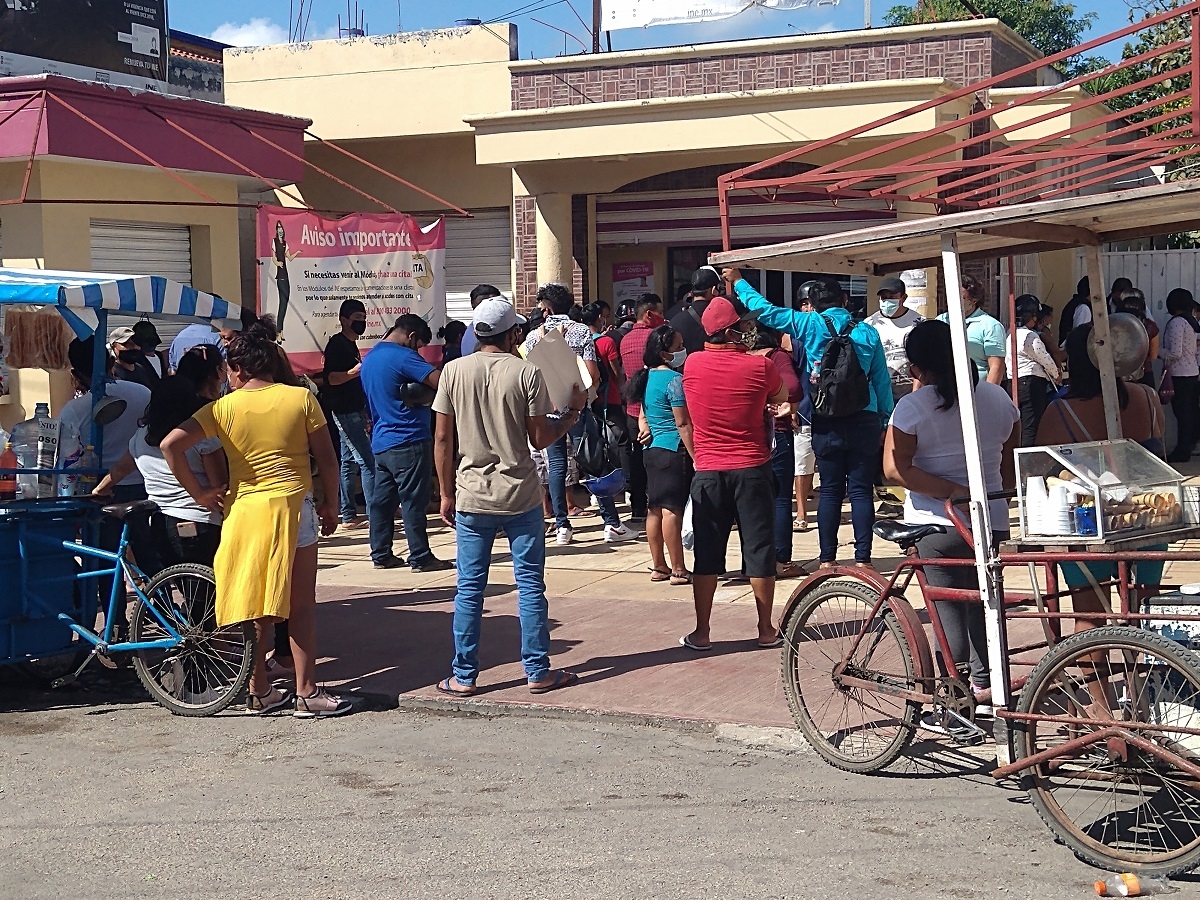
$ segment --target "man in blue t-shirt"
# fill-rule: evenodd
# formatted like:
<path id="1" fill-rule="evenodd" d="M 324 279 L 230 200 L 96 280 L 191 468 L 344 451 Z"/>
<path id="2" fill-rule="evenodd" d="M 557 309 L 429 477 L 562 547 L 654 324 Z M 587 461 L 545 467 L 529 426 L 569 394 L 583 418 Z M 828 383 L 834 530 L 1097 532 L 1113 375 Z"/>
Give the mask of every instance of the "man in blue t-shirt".
<path id="1" fill-rule="evenodd" d="M 420 573 L 450 569 L 453 563 L 437 559 L 430 550 L 427 534 L 427 509 L 432 493 L 432 439 L 430 407 L 434 392 L 428 391 L 428 402 L 414 395 L 420 393 L 419 384 L 436 390 L 440 373 L 416 352 L 432 340 L 431 328 L 419 315 L 407 314 L 400 317 L 393 328 L 369 352 L 361 364 L 360 380 L 367 399 L 372 424 L 371 447 L 376 462 L 375 485 L 369 511 L 371 558 L 376 568 L 387 569 L 403 566 L 405 561 L 393 554 L 394 522 L 398 505 L 402 513 L 409 550 L 409 564 L 413 572 Z"/>

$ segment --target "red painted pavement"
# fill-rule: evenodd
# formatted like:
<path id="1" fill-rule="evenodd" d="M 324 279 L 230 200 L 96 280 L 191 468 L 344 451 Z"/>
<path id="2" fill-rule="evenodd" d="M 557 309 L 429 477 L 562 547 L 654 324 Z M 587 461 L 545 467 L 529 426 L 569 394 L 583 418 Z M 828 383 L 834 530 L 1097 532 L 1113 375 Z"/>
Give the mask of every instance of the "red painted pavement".
<path id="1" fill-rule="evenodd" d="M 679 646 L 678 638 L 694 627 L 691 603 L 674 600 L 621 600 L 573 597 L 550 599 L 552 665 L 578 673 L 578 684 L 537 697 L 528 693 L 520 663 L 520 642 L 515 593 L 502 593 L 487 600 L 481 643 L 480 699 L 597 711 L 769 726 L 792 727 L 779 676 L 779 650 L 754 650 L 755 612 L 753 603 L 717 604 L 713 614 L 714 649 L 702 655 Z M 452 655 L 452 587 L 408 591 L 327 586 L 320 588 L 318 680 L 345 691 L 441 698 L 432 686 L 449 674 Z"/>

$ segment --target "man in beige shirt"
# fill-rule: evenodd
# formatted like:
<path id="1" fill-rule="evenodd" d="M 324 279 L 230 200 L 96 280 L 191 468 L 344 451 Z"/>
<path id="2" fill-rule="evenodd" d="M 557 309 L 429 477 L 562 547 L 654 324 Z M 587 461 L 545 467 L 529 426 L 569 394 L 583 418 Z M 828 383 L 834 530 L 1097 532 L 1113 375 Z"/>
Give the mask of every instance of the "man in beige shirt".
<path id="1" fill-rule="evenodd" d="M 437 684 L 439 692 L 466 697 L 476 693 L 479 636 L 494 540 L 502 531 L 509 540 L 517 587 L 523 662 L 531 693 L 540 694 L 575 682 L 574 673 L 550 670 L 548 608 L 545 592 L 545 535 L 542 514 L 542 492 L 529 448 L 544 449 L 562 438 L 577 422 L 587 396 L 576 384 L 567 410 L 557 419 L 541 371 L 512 352 L 519 342 L 519 326 L 525 322 L 507 300 L 496 298 L 483 301 L 473 314 L 472 328 L 478 341 L 478 351 L 446 365 L 432 409 L 438 414 L 433 452 L 441 489 L 441 516 L 455 530 L 457 545 L 457 588 L 453 626 L 455 648 L 452 675 Z"/>

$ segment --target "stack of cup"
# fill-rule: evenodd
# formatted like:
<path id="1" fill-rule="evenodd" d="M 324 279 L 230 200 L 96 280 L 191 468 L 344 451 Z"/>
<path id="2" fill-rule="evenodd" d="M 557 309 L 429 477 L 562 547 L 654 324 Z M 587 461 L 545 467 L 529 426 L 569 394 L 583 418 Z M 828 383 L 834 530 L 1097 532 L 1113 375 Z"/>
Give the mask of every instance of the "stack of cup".
<path id="1" fill-rule="evenodd" d="M 1069 535 L 1074 533 L 1072 512 L 1070 505 L 1070 496 L 1065 485 L 1056 485 L 1049 493 L 1049 503 L 1047 513 L 1048 520 L 1046 524 L 1051 527 L 1046 533 L 1058 535 Z"/>
<path id="2" fill-rule="evenodd" d="M 1047 518 L 1046 514 L 1049 507 L 1049 495 L 1045 479 L 1039 476 L 1034 476 L 1027 479 L 1024 498 L 1026 518 L 1026 527 L 1031 534 L 1049 534 L 1053 532 L 1047 530 Z"/>

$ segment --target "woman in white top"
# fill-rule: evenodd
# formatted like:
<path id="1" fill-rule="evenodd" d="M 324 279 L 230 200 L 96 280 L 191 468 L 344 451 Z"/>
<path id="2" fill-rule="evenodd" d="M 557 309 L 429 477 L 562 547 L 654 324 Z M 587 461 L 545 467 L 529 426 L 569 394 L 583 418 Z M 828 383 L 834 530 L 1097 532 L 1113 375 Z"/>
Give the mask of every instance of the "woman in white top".
<path id="1" fill-rule="evenodd" d="M 139 427 L 129 442 L 128 451 L 96 488 L 95 494 L 111 493 L 111 486 L 136 469 L 144 480 L 148 498 L 158 504 L 159 512 L 154 518 L 155 546 L 134 546 L 139 568 L 151 575 L 163 568 L 182 563 L 194 563 L 211 566 L 220 541 L 221 515 L 196 503 L 172 473 L 159 447 L 161 440 L 209 402 L 188 378 L 175 374 L 163 380 L 154 390 Z M 227 481 L 226 463 L 220 442 L 215 439 L 201 442 L 186 453 L 189 467 L 205 487 L 224 485 Z"/>
<path id="2" fill-rule="evenodd" d="M 1021 415 L 1021 446 L 1033 446 L 1043 413 L 1049 401 L 1050 385 L 1058 386 L 1061 380 L 1061 370 L 1048 350 L 1037 327 L 1040 321 L 1042 304 L 1036 296 L 1028 294 L 1016 299 L 1016 321 L 1017 367 L 1015 375 L 1018 385 L 1018 402 Z M 1006 357 L 1009 379 L 1014 377 L 1011 357 Z"/>
<path id="3" fill-rule="evenodd" d="M 1188 462 L 1197 439 L 1198 398 L 1197 377 L 1199 373 L 1197 354 L 1198 326 L 1195 320 L 1193 294 L 1184 288 L 1175 288 L 1167 297 L 1166 306 L 1171 318 L 1163 330 L 1159 355 L 1164 363 L 1164 375 L 1169 372 L 1174 385 L 1175 395 L 1172 401 L 1172 408 L 1177 421 L 1177 444 L 1168 457 L 1167 462 Z"/>
<path id="4" fill-rule="evenodd" d="M 884 474 L 907 489 L 904 517 L 905 524 L 939 523 L 946 525 L 946 533 L 926 536 L 916 546 L 922 558 L 974 559 L 974 548 L 963 541 L 945 512 L 945 500 L 968 496 L 966 455 L 961 424 L 949 325 L 938 321 L 925 321 L 914 327 L 905 344 L 912 377 L 924 386 L 898 402 L 885 438 Z M 1014 487 L 1013 451 L 1020 441 L 1019 413 L 1004 388 L 978 380 L 975 366 L 971 365 L 984 471 L 989 493 Z M 974 602 L 937 602 L 936 607 L 956 664 L 963 666 L 969 661 L 969 676 L 978 706 L 990 705 L 989 674 L 982 600 Z M 978 590 L 975 566 L 926 566 L 924 572 L 929 585 Z M 991 502 L 992 542 L 1008 538 L 1008 503 L 999 499 Z"/>

